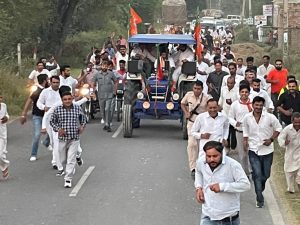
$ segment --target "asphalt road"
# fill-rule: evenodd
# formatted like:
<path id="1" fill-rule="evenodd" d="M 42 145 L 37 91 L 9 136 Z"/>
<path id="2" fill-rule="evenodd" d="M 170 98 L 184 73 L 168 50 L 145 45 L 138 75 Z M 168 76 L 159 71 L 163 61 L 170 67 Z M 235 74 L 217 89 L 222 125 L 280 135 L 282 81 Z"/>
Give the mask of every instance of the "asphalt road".
<path id="1" fill-rule="evenodd" d="M 0 225 L 88 225 L 199 225 L 201 206 L 195 201 L 193 184 L 188 167 L 186 152 L 186 142 L 182 140 L 178 121 L 142 121 L 141 128 L 134 130 L 134 138 L 124 139 L 121 134 L 115 138 L 111 138 L 114 133 L 108 133 L 103 131 L 98 119 L 90 123 L 82 137 L 82 141 L 84 165 L 77 168 L 73 183 L 74 188 L 86 171 L 95 167 L 84 183 L 74 198 L 69 196 L 73 189 L 63 189 L 63 178 L 54 176 L 56 172 L 51 167 L 51 152 L 41 145 L 37 162 L 29 162 L 31 141 L 31 120 L 23 127 L 16 121 L 9 125 L 8 146 L 8 158 L 11 162 L 10 177 L 8 181 L 0 181 Z M 256 209 L 253 185 L 252 190 L 242 194 L 241 225 L 273 225 L 268 208 Z M 115 122 L 113 128 L 115 132 L 120 124 Z"/>

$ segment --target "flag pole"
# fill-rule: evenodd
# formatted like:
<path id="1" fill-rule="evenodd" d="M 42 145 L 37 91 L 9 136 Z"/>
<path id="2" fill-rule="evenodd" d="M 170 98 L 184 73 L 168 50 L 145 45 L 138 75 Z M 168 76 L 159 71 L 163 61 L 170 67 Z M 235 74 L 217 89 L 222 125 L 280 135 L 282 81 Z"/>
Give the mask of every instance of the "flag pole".
<path id="1" fill-rule="evenodd" d="M 131 5 L 129 2 L 128 7 L 128 13 L 129 11 L 128 16 L 129 14 L 128 19 L 128 24 L 127 29 L 128 27 L 127 31 L 128 29 L 127 36 L 127 41 L 129 39 L 130 35 L 130 23 L 131 15 L 130 11 Z"/>

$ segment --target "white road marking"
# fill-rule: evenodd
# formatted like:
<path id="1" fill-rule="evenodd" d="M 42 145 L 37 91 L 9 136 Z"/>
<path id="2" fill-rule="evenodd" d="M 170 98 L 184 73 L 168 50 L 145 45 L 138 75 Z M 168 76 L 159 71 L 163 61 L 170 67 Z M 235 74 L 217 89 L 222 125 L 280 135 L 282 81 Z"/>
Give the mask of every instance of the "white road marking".
<path id="1" fill-rule="evenodd" d="M 117 138 L 118 134 L 119 135 L 123 128 L 123 124 L 121 123 L 117 130 L 115 132 L 112 136 L 112 138 Z"/>
<path id="2" fill-rule="evenodd" d="M 90 175 L 95 168 L 95 166 L 90 166 L 85 172 L 82 176 L 81 178 L 73 189 L 71 193 L 70 192 L 69 197 L 76 197 L 79 191 L 86 180 Z"/>
<path id="3" fill-rule="evenodd" d="M 268 182 L 270 182 L 269 179 L 266 183 L 265 194 L 265 198 L 268 204 L 268 208 L 273 222 L 273 224 L 280 225 L 286 225 L 286 223 L 284 221 L 284 219 L 278 204 L 276 200 L 275 196 L 273 192 L 271 184 Z"/>

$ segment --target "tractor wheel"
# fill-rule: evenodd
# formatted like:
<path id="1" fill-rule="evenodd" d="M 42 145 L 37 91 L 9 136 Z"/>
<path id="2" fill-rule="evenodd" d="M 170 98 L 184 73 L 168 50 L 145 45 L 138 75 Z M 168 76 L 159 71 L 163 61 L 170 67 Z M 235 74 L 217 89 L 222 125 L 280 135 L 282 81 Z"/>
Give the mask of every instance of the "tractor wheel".
<path id="1" fill-rule="evenodd" d="M 188 139 L 187 123 L 187 120 L 183 114 L 182 121 L 182 125 L 183 139 L 186 140 Z"/>
<path id="2" fill-rule="evenodd" d="M 123 137 L 128 138 L 132 137 L 132 133 L 133 129 L 132 124 L 132 105 L 128 104 L 124 104 L 123 107 Z"/>
<path id="3" fill-rule="evenodd" d="M 116 111 L 117 115 L 117 120 L 118 122 L 121 121 L 122 113 L 121 115 L 122 111 L 122 100 L 117 100 L 117 113 Z"/>
<path id="4" fill-rule="evenodd" d="M 124 104 L 127 104 L 134 105 L 137 95 L 137 94 L 141 89 L 141 87 L 140 80 L 128 80 L 125 87 L 124 98 Z"/>

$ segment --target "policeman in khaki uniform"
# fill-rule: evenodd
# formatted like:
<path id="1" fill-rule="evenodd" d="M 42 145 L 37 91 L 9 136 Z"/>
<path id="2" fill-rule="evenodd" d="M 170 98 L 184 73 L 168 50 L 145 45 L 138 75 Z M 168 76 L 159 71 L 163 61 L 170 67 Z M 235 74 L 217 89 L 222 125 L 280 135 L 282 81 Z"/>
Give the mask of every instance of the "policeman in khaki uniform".
<path id="1" fill-rule="evenodd" d="M 191 133 L 191 129 L 196 118 L 198 114 L 202 113 L 207 111 L 207 101 L 212 98 L 210 95 L 206 95 L 203 91 L 203 85 L 202 81 L 197 80 L 194 84 L 193 87 L 193 91 L 191 91 L 187 92 L 181 102 L 181 107 L 187 120 L 188 142 L 187 149 L 189 165 L 191 172 L 192 177 L 196 176 L 195 175 L 196 162 L 198 155 L 198 151 L 197 140 L 193 137 Z"/>

